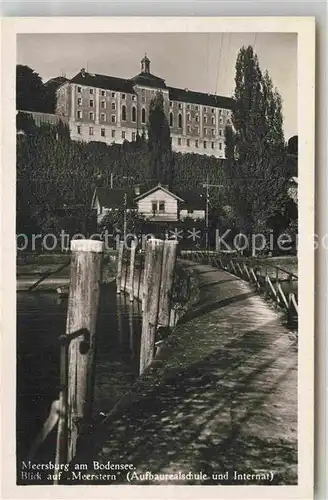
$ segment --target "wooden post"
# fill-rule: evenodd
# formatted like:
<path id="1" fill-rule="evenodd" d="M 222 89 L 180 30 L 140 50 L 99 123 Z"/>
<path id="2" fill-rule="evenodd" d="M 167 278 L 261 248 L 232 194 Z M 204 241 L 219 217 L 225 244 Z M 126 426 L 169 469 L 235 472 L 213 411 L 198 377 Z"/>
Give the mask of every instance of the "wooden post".
<path id="1" fill-rule="evenodd" d="M 148 291 L 148 276 L 150 261 L 150 257 L 151 253 L 149 249 L 148 242 L 151 240 L 148 240 L 146 244 L 144 260 L 143 277 L 142 301 L 142 312 L 144 311 L 146 299 Z"/>
<path id="2" fill-rule="evenodd" d="M 131 243 L 130 258 L 130 264 L 129 285 L 129 294 L 131 303 L 134 299 L 134 279 L 135 263 L 136 247 L 136 243 L 133 239 Z"/>
<path id="3" fill-rule="evenodd" d="M 125 241 L 120 241 L 118 246 L 117 271 L 116 284 L 117 294 L 120 294 L 121 292 L 122 271 L 123 258 L 124 242 Z"/>
<path id="4" fill-rule="evenodd" d="M 275 283 L 276 287 L 276 304 L 275 302 L 276 308 L 277 308 L 279 304 L 279 296 L 278 292 L 279 276 L 279 270 L 277 266 L 276 269 Z"/>
<path id="5" fill-rule="evenodd" d="M 291 325 L 292 321 L 292 310 L 293 306 L 292 302 L 293 290 L 293 285 L 292 280 L 293 282 L 293 278 L 292 274 L 289 274 L 289 285 L 288 304 L 288 309 L 287 313 L 288 317 L 288 325 Z"/>
<path id="6" fill-rule="evenodd" d="M 84 424 L 91 418 L 93 400 L 95 336 L 100 289 L 101 269 L 103 258 L 103 242 L 92 240 L 73 240 L 71 244 L 72 258 L 71 256 L 70 279 L 66 334 L 70 336 L 79 330 L 83 329 L 89 334 L 82 337 L 71 338 L 68 349 L 68 380 L 67 403 L 68 443 L 67 462 L 71 461 L 75 456 L 78 437 Z"/>
<path id="7" fill-rule="evenodd" d="M 144 285 L 146 293 L 144 293 L 144 306 L 142 322 L 141 344 L 140 351 L 140 375 L 147 368 L 152 361 L 154 353 L 155 338 L 158 314 L 160 283 L 162 268 L 162 262 L 164 242 L 163 240 L 155 239 L 151 239 L 147 242 L 146 253 L 146 260 Z"/>
<path id="8" fill-rule="evenodd" d="M 267 267 L 265 267 L 265 271 L 264 280 L 265 280 L 264 287 L 264 298 L 267 299 L 268 297 L 268 279 L 267 281 L 268 275 L 268 271 Z"/>
<path id="9" fill-rule="evenodd" d="M 170 319 L 171 299 L 173 286 L 175 266 L 177 253 L 177 248 L 178 242 L 175 240 L 167 240 L 164 242 L 163 257 L 163 261 L 161 278 L 159 302 L 158 326 L 168 327 L 170 323 Z"/>

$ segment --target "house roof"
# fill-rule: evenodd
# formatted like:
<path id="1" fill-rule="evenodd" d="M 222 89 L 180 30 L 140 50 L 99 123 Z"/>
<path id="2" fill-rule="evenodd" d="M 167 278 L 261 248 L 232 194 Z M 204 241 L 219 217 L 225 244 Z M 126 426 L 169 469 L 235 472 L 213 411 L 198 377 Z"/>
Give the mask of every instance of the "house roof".
<path id="1" fill-rule="evenodd" d="M 107 208 L 119 208 L 124 206 L 124 195 L 127 194 L 127 208 L 136 208 L 134 201 L 135 196 L 133 188 L 115 188 L 101 187 L 97 187 L 95 190 L 92 201 L 92 208 L 95 208 L 94 204 L 97 197 L 101 206 Z"/>
<path id="2" fill-rule="evenodd" d="M 145 86 L 159 88 L 166 88 L 165 80 L 150 73 L 142 72 L 137 75 L 131 79 L 134 85 L 135 84 L 143 85 Z"/>
<path id="3" fill-rule="evenodd" d="M 234 101 L 232 98 L 194 91 L 186 89 L 181 89 L 172 87 L 168 87 L 170 100 L 180 101 L 190 103 L 209 106 L 215 107 L 219 107 L 227 109 L 233 109 L 234 105 Z"/>
<path id="4" fill-rule="evenodd" d="M 63 76 L 58 76 L 53 78 L 52 78 L 48 80 L 48 81 L 44 83 L 44 86 L 52 85 L 58 87 L 70 80 L 69 79 Z"/>
<path id="5" fill-rule="evenodd" d="M 135 94 L 133 87 L 134 83 L 132 80 L 104 75 L 97 74 L 91 73 L 82 70 L 70 80 L 70 83 L 80 84 L 82 85 L 104 89 L 117 91 L 125 93 Z"/>
<path id="6" fill-rule="evenodd" d="M 142 193 L 139 196 L 135 197 L 135 201 L 138 201 L 143 198 L 160 189 L 165 192 L 171 196 L 175 198 L 179 201 L 183 202 L 184 200 L 177 195 L 170 191 L 165 187 L 159 183 L 160 184 L 158 184 L 149 190 Z"/>

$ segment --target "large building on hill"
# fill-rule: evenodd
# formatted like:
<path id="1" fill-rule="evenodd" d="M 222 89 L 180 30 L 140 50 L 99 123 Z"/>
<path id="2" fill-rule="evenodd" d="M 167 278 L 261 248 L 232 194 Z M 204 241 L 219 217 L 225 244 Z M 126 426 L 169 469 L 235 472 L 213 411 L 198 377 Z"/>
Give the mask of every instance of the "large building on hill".
<path id="1" fill-rule="evenodd" d="M 224 129 L 226 125 L 231 123 L 231 111 L 233 107 L 233 99 L 226 97 L 167 86 L 164 79 L 154 75 L 150 71 L 150 61 L 146 55 L 141 62 L 141 72 L 136 76 L 130 79 L 126 79 L 91 73 L 83 69 L 75 76 L 58 87 L 56 114 L 67 118 L 72 139 L 84 141 L 100 141 L 108 143 L 121 143 L 125 140 L 132 141 L 146 128 L 151 100 L 158 91 L 162 92 L 164 100 L 164 107 L 170 126 L 173 151 L 213 155 L 219 158 L 224 158 Z"/>

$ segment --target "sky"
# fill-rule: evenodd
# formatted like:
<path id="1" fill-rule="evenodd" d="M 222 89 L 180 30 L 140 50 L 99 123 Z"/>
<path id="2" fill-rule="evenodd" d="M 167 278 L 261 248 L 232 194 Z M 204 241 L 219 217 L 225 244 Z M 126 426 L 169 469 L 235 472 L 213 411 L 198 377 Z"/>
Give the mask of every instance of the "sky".
<path id="1" fill-rule="evenodd" d="M 283 100 L 284 132 L 286 140 L 297 133 L 297 33 L 188 33 L 176 33 L 56 34 L 20 34 L 17 38 L 17 63 L 28 65 L 40 75 L 44 82 L 53 77 L 63 74 L 68 78 L 73 77 L 83 66 L 90 72 L 125 78 L 131 78 L 140 72 L 140 61 L 146 52 L 151 62 L 150 69 L 152 73 L 165 79 L 168 86 L 183 88 L 226 96 L 232 96 L 234 87 L 235 65 L 238 52 L 242 46 L 252 45 L 258 56 L 261 70 L 268 71 Z"/>

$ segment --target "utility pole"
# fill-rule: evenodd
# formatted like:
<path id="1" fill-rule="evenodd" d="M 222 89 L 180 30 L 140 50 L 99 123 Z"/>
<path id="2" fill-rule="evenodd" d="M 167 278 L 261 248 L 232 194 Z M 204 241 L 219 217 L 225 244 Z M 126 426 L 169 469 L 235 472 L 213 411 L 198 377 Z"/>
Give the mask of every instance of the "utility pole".
<path id="1" fill-rule="evenodd" d="M 206 249 L 208 249 L 209 243 L 208 233 L 209 229 L 209 206 L 210 202 L 209 189 L 210 187 L 221 188 L 224 186 L 221 184 L 209 184 L 209 177 L 207 173 L 206 182 L 202 187 L 206 187 L 206 208 L 205 217 L 206 233 L 205 237 L 206 237 L 205 243 L 206 247 Z"/>
<path id="2" fill-rule="evenodd" d="M 113 174 L 111 171 L 110 178 L 110 186 L 112 190 L 113 188 Z"/>

